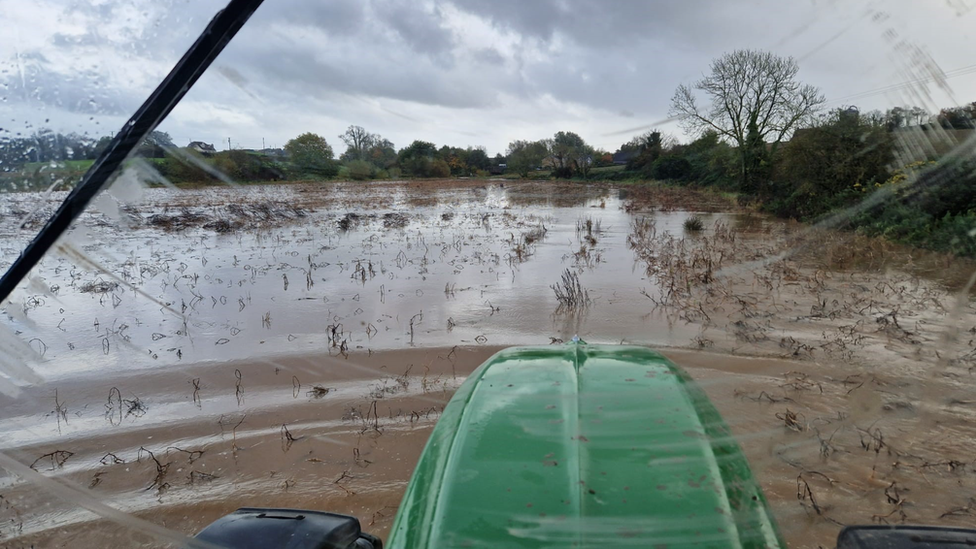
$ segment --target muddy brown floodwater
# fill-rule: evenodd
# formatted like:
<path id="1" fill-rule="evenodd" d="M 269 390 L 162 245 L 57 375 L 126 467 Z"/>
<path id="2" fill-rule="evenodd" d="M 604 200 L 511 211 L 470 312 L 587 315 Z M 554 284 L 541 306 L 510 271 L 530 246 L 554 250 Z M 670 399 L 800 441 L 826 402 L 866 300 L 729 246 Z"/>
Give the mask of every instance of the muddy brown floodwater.
<path id="1" fill-rule="evenodd" d="M 0 540 L 4 547 L 152 545 L 153 538 L 84 510 L 86 501 L 97 501 L 188 535 L 240 506 L 283 506 L 330 510 L 358 515 L 366 530 L 385 536 L 425 440 L 453 391 L 473 369 L 502 347 L 523 344 L 558 344 L 578 334 L 589 342 L 642 344 L 661 349 L 702 384 L 736 434 L 770 502 L 791 547 L 832 546 L 841 524 L 900 523 L 970 525 L 976 510 L 976 445 L 972 369 L 976 364 L 976 309 L 964 288 L 976 267 L 972 262 L 909 250 L 880 241 L 739 212 L 715 195 L 566 184 L 468 181 L 270 186 L 192 190 L 141 189 L 126 178 L 77 225 L 6 307 L 0 326 L 31 348 L 38 381 L 0 392 L 1 451 L 49 478 L 79 489 L 66 500 L 35 480 L 6 473 L 0 480 Z M 61 197 L 21 194 L 0 199 L 0 267 L 6 266 Z M 564 276 L 578 281 L 585 295 L 559 303 Z M 703 218 L 705 230 L 686 232 L 682 223 L 693 214 Z"/>

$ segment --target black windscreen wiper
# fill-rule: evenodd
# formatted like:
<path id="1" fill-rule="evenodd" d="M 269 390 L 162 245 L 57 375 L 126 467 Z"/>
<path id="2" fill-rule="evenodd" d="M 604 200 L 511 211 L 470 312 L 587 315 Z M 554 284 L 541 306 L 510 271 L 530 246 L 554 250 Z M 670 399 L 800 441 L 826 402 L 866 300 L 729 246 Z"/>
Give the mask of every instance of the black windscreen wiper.
<path id="1" fill-rule="evenodd" d="M 57 210 L 0 279 L 0 303 L 6 300 L 16 287 L 101 190 L 132 151 L 171 111 L 261 4 L 264 0 L 230 0 L 227 6 L 215 15 L 211 22 L 157 88 L 118 132 Z"/>

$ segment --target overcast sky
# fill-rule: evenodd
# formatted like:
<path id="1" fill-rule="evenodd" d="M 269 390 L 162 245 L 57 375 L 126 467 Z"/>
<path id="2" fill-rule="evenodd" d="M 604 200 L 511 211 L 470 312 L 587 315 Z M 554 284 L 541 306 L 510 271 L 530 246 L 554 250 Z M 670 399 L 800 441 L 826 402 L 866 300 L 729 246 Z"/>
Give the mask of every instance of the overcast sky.
<path id="1" fill-rule="evenodd" d="M 162 126 L 179 146 L 198 139 L 226 149 L 228 136 L 236 149 L 279 145 L 303 131 L 320 133 L 341 152 L 338 136 L 351 123 L 391 139 L 399 149 L 415 139 L 459 146 L 485 146 L 492 155 L 515 139 L 539 139 L 560 130 L 575 131 L 595 146 L 612 151 L 634 134 L 654 126 L 683 137 L 675 124 L 664 123 L 675 86 L 699 79 L 712 59 L 734 49 L 754 48 L 797 57 L 802 81 L 821 87 L 833 107 L 854 104 L 865 110 L 909 103 L 933 109 L 976 100 L 976 0 L 659 0 L 444 0 L 268 0 Z M 0 0 L 0 136 L 32 131 L 39 126 L 104 136 L 119 126 L 149 94 L 223 3 L 215 0 Z M 896 84 L 920 79 L 926 82 L 907 87 Z"/>

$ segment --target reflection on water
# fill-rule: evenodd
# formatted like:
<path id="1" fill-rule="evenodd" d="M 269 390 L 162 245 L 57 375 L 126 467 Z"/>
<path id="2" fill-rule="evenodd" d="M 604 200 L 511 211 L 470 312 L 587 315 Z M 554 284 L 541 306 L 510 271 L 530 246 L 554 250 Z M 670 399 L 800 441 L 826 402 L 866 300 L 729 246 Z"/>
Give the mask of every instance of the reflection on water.
<path id="1" fill-rule="evenodd" d="M 360 188 L 353 201 L 349 189 L 331 189 L 321 194 L 286 187 L 258 217 L 249 213 L 270 201 L 267 189 L 248 189 L 247 202 L 207 188 L 196 205 L 186 192 L 179 194 L 179 207 L 166 202 L 167 191 L 152 191 L 147 205 L 137 208 L 138 226 L 126 232 L 94 215 L 67 240 L 125 282 L 121 285 L 94 271 L 68 267 L 64 257 L 47 258 L 38 273 L 58 290 L 56 294 L 31 296 L 26 322 L 16 326 L 47 346 L 42 373 L 56 377 L 90 369 L 151 368 L 170 363 L 265 356 L 286 353 L 343 353 L 356 350 L 485 343 L 503 345 L 546 342 L 578 335 L 598 341 L 630 341 L 659 345 L 683 345 L 694 333 L 650 315 L 638 292 L 648 277 L 625 245 L 631 218 L 604 189 L 578 186 L 575 194 L 543 188 L 495 185 L 425 191 L 434 204 L 415 208 L 412 188 L 395 187 L 388 193 Z M 585 315 L 558 313 L 552 288 L 564 267 L 577 269 L 594 302 Z M 583 217 L 595 220 L 601 229 L 583 246 L 575 227 Z M 680 231 L 684 213 L 661 215 L 662 230 Z M 377 208 L 376 194 L 390 199 L 389 207 Z M 159 304 L 166 304 L 178 314 L 168 314 Z M 584 259 L 578 258 L 581 246 L 588 251 Z"/>

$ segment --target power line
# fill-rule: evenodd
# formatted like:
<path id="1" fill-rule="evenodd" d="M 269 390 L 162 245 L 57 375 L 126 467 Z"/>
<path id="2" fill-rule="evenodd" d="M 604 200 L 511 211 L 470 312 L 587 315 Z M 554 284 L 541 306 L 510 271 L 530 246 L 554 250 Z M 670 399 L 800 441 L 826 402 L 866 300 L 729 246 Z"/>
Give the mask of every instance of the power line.
<path id="1" fill-rule="evenodd" d="M 837 103 L 886 93 L 910 87 L 917 84 L 923 84 L 935 80 L 935 77 L 925 77 L 889 85 L 871 90 L 856 93 L 827 101 L 828 104 L 833 103 Z M 976 64 L 944 72 L 945 79 L 976 73 Z"/>

